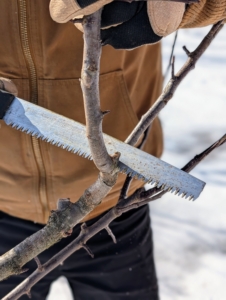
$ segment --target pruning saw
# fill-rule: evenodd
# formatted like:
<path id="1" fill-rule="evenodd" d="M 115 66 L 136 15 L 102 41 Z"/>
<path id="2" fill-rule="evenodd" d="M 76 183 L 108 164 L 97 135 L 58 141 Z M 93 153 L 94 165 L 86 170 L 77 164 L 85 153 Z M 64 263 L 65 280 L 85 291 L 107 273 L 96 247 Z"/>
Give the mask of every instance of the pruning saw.
<path id="1" fill-rule="evenodd" d="M 3 119 L 6 124 L 16 129 L 61 148 L 86 158 L 92 160 L 89 144 L 86 135 L 86 129 L 84 125 L 73 120 L 36 105 L 5 92 L 0 91 L 0 119 Z M 205 186 L 204 182 L 181 170 L 143 151 L 116 139 L 108 135 L 104 134 L 104 139 L 108 153 L 112 156 L 116 151 L 121 153 L 118 165 L 120 172 L 128 174 L 132 177 L 142 180 L 145 182 L 155 184 L 156 186 L 187 198 L 195 200 L 200 194 Z"/>

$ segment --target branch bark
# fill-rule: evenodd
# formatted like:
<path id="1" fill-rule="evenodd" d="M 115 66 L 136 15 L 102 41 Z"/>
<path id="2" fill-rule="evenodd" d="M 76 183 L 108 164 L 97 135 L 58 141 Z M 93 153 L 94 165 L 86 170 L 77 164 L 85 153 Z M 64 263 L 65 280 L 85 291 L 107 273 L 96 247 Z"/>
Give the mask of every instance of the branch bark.
<path id="1" fill-rule="evenodd" d="M 100 202 L 99 191 L 102 190 L 103 197 L 107 194 L 110 189 L 108 185 L 103 185 L 103 181 L 99 177 L 96 183 L 89 188 L 79 200 L 79 201 L 74 204 L 68 201 L 63 200 L 59 202 L 58 209 L 54 212 L 53 212 L 47 225 L 43 229 L 27 239 L 13 249 L 8 252 L 0 258 L 0 269 L 1 267 L 0 281 L 8 277 L 13 274 L 17 274 L 21 272 L 22 266 L 43 251 L 58 241 L 63 237 L 67 236 L 67 234 L 78 222 Z M 176 76 L 171 79 L 166 88 L 154 107 L 141 119 L 141 121 L 127 140 L 127 142 L 131 144 L 136 143 L 142 133 L 150 124 L 159 112 L 172 97 L 174 91 L 181 81 L 194 66 L 195 63 L 209 45 L 217 33 L 223 26 L 219 23 L 213 26 L 213 27 L 195 51 L 191 53 L 189 51 L 189 59 Z"/>
<path id="2" fill-rule="evenodd" d="M 55 268 L 72 254 L 81 248 L 85 248 L 88 254 L 92 256 L 92 252 L 86 245 L 87 241 L 96 234 L 102 230 L 106 229 L 112 237 L 114 243 L 116 240 L 109 227 L 109 224 L 115 219 L 124 213 L 132 209 L 135 209 L 144 205 L 152 201 L 159 199 L 166 194 L 166 191 L 161 192 L 160 188 L 156 190 L 151 189 L 152 193 L 149 194 L 142 189 L 138 189 L 133 195 L 122 201 L 108 212 L 100 219 L 95 223 L 88 228 L 84 222 L 81 227 L 81 231 L 78 237 L 66 247 L 58 253 L 56 255 L 43 265 L 38 267 L 32 274 L 5 297 L 1 300 L 15 300 L 23 295 L 28 293 L 35 284 L 40 280 L 47 274 Z M 185 172 L 189 172 L 193 169 L 207 156 L 215 149 L 222 145 L 226 142 L 226 134 L 211 146 L 200 154 L 195 156 L 187 165 L 182 168 Z"/>
<path id="3" fill-rule="evenodd" d="M 101 173 L 110 173 L 115 170 L 115 165 L 113 164 L 112 159 L 108 154 L 104 141 L 102 131 L 102 122 L 103 118 L 106 113 L 101 111 L 100 107 L 99 84 L 99 75 L 101 51 L 100 34 L 100 23 L 101 10 L 89 16 L 85 17 L 83 22 L 84 36 L 83 66 L 81 76 L 81 88 L 82 86 L 84 104 L 86 121 L 86 132 L 94 162 Z"/>
<path id="4" fill-rule="evenodd" d="M 22 266 L 45 250 L 50 247 L 61 239 L 69 235 L 73 227 L 77 224 L 98 205 L 114 185 L 116 181 L 118 170 L 117 166 L 119 155 L 117 154 L 112 158 L 108 155 L 103 141 L 101 124 L 103 115 L 100 111 L 99 106 L 99 63 L 101 51 L 100 38 L 100 10 L 91 16 L 84 17 L 84 41 L 85 45 L 84 50 L 82 78 L 82 84 L 85 102 L 85 108 L 87 115 L 87 129 L 93 160 L 101 172 L 95 183 L 88 188 L 76 203 L 72 203 L 69 199 L 61 199 L 58 201 L 57 210 L 52 212 L 46 226 L 41 230 L 29 237 L 21 243 L 0 257 L 0 281 L 14 274 L 19 274 L 23 271 Z M 91 51 L 93 47 L 94 53 Z"/>
<path id="5" fill-rule="evenodd" d="M 50 260 L 42 266 L 39 265 L 38 269 L 33 273 L 23 282 L 4 298 L 2 300 L 17 299 L 24 294 L 29 293 L 31 287 L 52 270 L 61 263 L 74 252 L 83 247 L 88 248 L 84 246 L 91 237 L 103 229 L 107 230 L 114 240 L 113 234 L 109 231 L 109 224 L 116 218 L 128 210 L 136 208 L 149 202 L 160 198 L 161 196 L 167 192 L 161 192 L 161 189 L 155 188 L 145 191 L 143 189 L 139 189 L 131 196 L 126 199 L 122 199 L 117 206 L 112 209 L 97 222 L 88 228 L 83 223 L 81 230 L 81 232 L 77 239 L 75 240 Z M 149 126 L 153 119 L 172 97 L 174 91 L 181 81 L 195 65 L 196 62 L 222 27 L 223 26 L 219 23 L 214 25 L 208 34 L 194 52 L 188 52 L 189 56 L 189 59 L 178 73 L 169 82 L 163 93 L 160 97 L 158 102 L 157 107 L 151 108 L 148 114 L 150 118 L 143 118 L 139 124 L 138 129 L 146 128 L 147 123 Z M 73 213 L 70 213 L 71 207 L 75 208 L 77 203 L 73 204 L 67 199 L 63 199 L 58 205 L 59 213 L 64 215 L 59 217 L 59 215 L 54 212 L 51 216 L 53 225 L 56 230 L 56 234 L 53 230 L 56 237 L 53 240 L 64 237 L 66 235 L 70 234 L 73 217 Z M 198 155 L 185 166 L 182 170 L 189 172 L 205 157 L 216 148 L 226 142 L 226 134 L 223 137 L 202 153 Z M 49 222 L 41 233 L 28 238 L 37 242 L 34 238 L 34 236 L 38 239 L 38 242 L 43 243 L 43 237 L 49 238 L 48 234 L 52 235 L 52 231 L 45 235 L 45 231 L 48 230 Z M 131 142 L 142 134 L 142 130 L 138 130 L 131 134 L 127 140 L 131 140 Z M 2 279 L 7 277 L 10 275 L 7 269 L 1 269 L 0 275 Z M 24 252 L 26 256 L 26 262 L 37 256 Z M 17 269 L 13 270 L 14 274 L 20 272 L 23 264 L 21 263 Z M 21 251 L 26 251 L 27 244 L 24 240 Z M 17 247 L 7 252 L 12 254 L 17 251 Z M 121 194 L 125 197 L 127 190 L 127 186 Z M 69 216 L 70 221 L 66 225 L 61 223 L 65 223 Z M 89 204 L 88 201 L 85 206 L 93 205 L 92 200 Z M 6 258 L 2 257 L 0 259 L 0 269 L 1 267 L 1 262 Z M 92 193 L 95 193 L 95 187 L 94 190 L 90 190 L 91 193 L 90 197 L 92 197 Z M 7 272 L 8 276 L 4 276 L 4 271 Z M 32 242 L 27 246 L 32 248 Z M 48 245 L 41 251 L 43 251 L 50 246 Z"/>
<path id="6" fill-rule="evenodd" d="M 166 105 L 173 96 L 175 92 L 179 85 L 189 72 L 195 68 L 195 64 L 211 43 L 216 35 L 221 30 L 223 26 L 222 21 L 220 21 L 213 26 L 209 32 L 205 37 L 200 44 L 193 52 L 189 52 L 185 46 L 183 48 L 188 55 L 188 59 L 184 65 L 177 74 L 173 76 L 167 85 L 158 99 L 155 103 L 147 113 L 143 115 L 140 121 L 126 140 L 125 142 L 131 145 L 135 145 L 141 136 L 144 132 L 150 125 L 160 112 Z"/>

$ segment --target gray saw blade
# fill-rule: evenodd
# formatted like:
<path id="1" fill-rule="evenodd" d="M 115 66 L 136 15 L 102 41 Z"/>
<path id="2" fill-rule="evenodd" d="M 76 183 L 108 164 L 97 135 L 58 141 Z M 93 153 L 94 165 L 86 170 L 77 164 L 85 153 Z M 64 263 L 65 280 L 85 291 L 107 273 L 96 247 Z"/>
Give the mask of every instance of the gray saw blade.
<path id="1" fill-rule="evenodd" d="M 85 126 L 73 120 L 60 115 L 36 105 L 16 97 L 6 113 L 3 119 L 7 125 L 11 125 L 12 127 L 71 152 L 75 153 L 88 159 L 92 159 L 88 141 L 86 137 L 86 130 Z M 185 198 L 189 197 L 194 200 L 199 196 L 205 185 L 202 181 L 179 169 L 149 154 L 105 134 L 104 139 L 109 155 L 113 155 L 116 151 L 121 153 L 119 165 L 120 171 L 149 183 L 155 183 L 157 187 L 174 192 L 179 195 L 183 194 Z"/>

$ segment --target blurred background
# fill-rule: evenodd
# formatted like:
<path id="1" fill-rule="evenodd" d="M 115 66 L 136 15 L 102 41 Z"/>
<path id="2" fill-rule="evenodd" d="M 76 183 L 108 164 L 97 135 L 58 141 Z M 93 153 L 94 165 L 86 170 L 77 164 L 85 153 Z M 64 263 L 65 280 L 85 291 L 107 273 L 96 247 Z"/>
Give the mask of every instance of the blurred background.
<path id="1" fill-rule="evenodd" d="M 226 300 L 226 143 L 211 154 L 204 161 L 199 164 L 191 174 L 199 178 L 207 183 L 205 189 L 199 198 L 194 203 L 168 193 L 164 198 L 151 203 L 151 214 L 154 237 L 156 267 L 158 276 L 161 300 Z M 165 148 L 162 159 L 180 168 L 196 155 L 204 150 L 226 133 L 226 27 L 215 39 L 210 47 L 198 62 L 195 69 L 186 77 L 178 89 L 174 97 L 160 115 L 164 132 Z M 186 45 L 189 50 L 193 51 L 210 28 L 203 29 L 184 30 L 179 32 L 175 50 L 175 71 L 179 70 L 187 58 L 181 46 Z M 53 284 L 48 300 L 69 300 L 73 299 L 65 278 L 61 278 Z M 163 74 L 167 67 L 175 34 L 163 39 Z"/>
<path id="2" fill-rule="evenodd" d="M 200 197 L 193 203 L 176 196 L 167 195 L 161 200 L 151 203 L 151 213 L 154 236 L 156 265 L 159 280 L 161 300 L 185 300 L 189 299 L 222 300 L 226 299 L 226 144 L 216 150 L 198 165 L 191 174 L 206 182 L 206 186 Z M 198 62 L 195 69 L 187 76 L 179 87 L 174 97 L 160 115 L 165 137 L 165 150 L 162 159 L 180 168 L 196 155 L 204 150 L 226 133 L 226 27 L 212 43 L 210 47 Z M 199 43 L 209 28 L 194 30 L 184 30 L 179 32 L 175 50 L 176 70 L 180 68 L 187 58 L 181 46 L 186 45 L 189 50 L 193 51 Z M 170 36 L 163 41 L 163 72 L 166 68 L 174 37 Z"/>

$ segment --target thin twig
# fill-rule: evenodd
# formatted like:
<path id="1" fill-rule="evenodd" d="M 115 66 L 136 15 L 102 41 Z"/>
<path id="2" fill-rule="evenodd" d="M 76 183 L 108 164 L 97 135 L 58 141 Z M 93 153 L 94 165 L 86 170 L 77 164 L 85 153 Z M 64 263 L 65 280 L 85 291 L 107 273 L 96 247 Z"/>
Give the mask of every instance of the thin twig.
<path id="1" fill-rule="evenodd" d="M 83 24 L 84 34 L 84 40 L 83 63 L 81 77 L 81 85 L 83 93 L 83 98 L 85 111 L 86 123 L 86 132 L 93 160 L 99 171 L 103 173 L 111 173 L 115 167 L 112 160 L 107 151 L 103 137 L 102 126 L 102 122 L 104 114 L 100 108 L 99 83 L 100 58 L 101 56 L 100 29 L 100 21 L 101 9 L 97 12 L 84 18 Z"/>
<path id="2" fill-rule="evenodd" d="M 124 203 L 120 202 L 117 206 L 119 208 L 123 209 L 123 212 L 126 212 L 129 206 L 131 209 L 136 208 L 137 208 L 146 204 L 152 201 L 154 201 L 163 197 L 168 191 L 161 191 L 161 188 L 152 188 L 147 191 L 143 191 L 137 195 L 141 195 L 138 197 L 133 195 L 135 195 L 137 191 L 131 196 L 124 200 Z M 201 153 L 197 155 L 192 159 L 182 168 L 180 169 L 185 172 L 189 173 L 206 157 L 214 150 L 225 143 L 226 141 L 226 134 L 218 140 L 208 148 Z M 182 198 L 187 196 L 186 195 L 182 195 Z M 193 198 L 191 197 L 188 199 L 190 200 Z"/>
<path id="3" fill-rule="evenodd" d="M 174 39 L 172 47 L 170 56 L 168 65 L 164 75 L 164 80 L 166 79 L 172 63 L 172 59 L 174 55 L 174 52 L 176 43 L 178 36 L 178 31 L 176 31 L 174 37 Z"/>
<path id="4" fill-rule="evenodd" d="M 85 244 L 83 244 L 82 247 L 83 248 L 85 249 L 87 253 L 92 257 L 90 258 L 94 258 L 94 255 L 89 247 Z"/>
<path id="5" fill-rule="evenodd" d="M 37 265 L 38 270 L 41 272 L 43 271 L 43 267 L 38 257 L 35 257 L 34 259 Z"/>
<path id="6" fill-rule="evenodd" d="M 208 47 L 213 40 L 217 33 L 221 30 L 223 26 L 222 21 L 220 21 L 212 27 L 208 34 L 204 38 L 200 44 L 195 50 L 196 51 L 191 52 L 187 61 L 184 65 L 174 77 L 168 83 L 166 87 L 158 99 L 155 103 L 147 113 L 143 115 L 140 121 L 126 140 L 127 143 L 131 145 L 135 145 L 143 133 L 147 128 L 153 121 L 164 107 L 165 107 L 168 102 L 173 96 L 176 90 L 181 82 L 190 71 L 194 69 L 195 64 Z"/>
<path id="7" fill-rule="evenodd" d="M 105 228 L 107 232 L 112 239 L 115 244 L 117 243 L 116 237 L 115 236 L 109 226 L 108 226 Z"/>
<path id="8" fill-rule="evenodd" d="M 120 194 L 118 202 L 126 198 L 127 196 L 128 191 L 131 183 L 133 179 L 130 175 L 127 175 L 127 176 L 124 183 L 122 188 Z M 144 146 L 146 142 L 149 132 L 151 128 L 151 126 L 149 126 L 145 131 L 144 133 L 141 141 L 137 148 L 142 149 Z"/>
<path id="9" fill-rule="evenodd" d="M 92 225 L 88 227 L 86 225 L 82 224 L 80 233 L 78 237 L 43 265 L 44 272 L 40 273 L 37 269 L 25 280 L 6 296 L 1 300 L 15 300 L 27 293 L 26 291 L 31 289 L 35 284 L 51 271 L 58 266 L 60 262 L 64 261 L 73 253 L 81 248 L 86 244 L 88 240 L 102 230 L 107 228 L 112 221 L 126 212 L 132 209 L 135 209 L 144 205 L 150 202 L 161 198 L 166 192 L 166 191 L 161 192 L 156 195 L 149 197 L 145 200 L 145 192 L 140 189 L 131 196 L 125 199 L 124 203 L 120 202 L 116 207 L 114 207 L 101 218 L 96 222 Z M 195 167 L 209 154 L 215 149 L 221 145 L 226 142 L 226 135 L 225 135 L 210 147 L 200 154 L 196 156 L 184 167 L 182 169 L 187 172 L 189 172 Z M 136 201 L 130 201 L 135 199 L 134 194 L 136 194 Z M 139 195 L 141 196 L 139 199 Z"/>
<path id="10" fill-rule="evenodd" d="M 193 160 L 192 160 L 181 169 L 184 170 L 182 171 L 189 172 L 196 167 L 197 164 L 208 155 L 215 149 L 222 145 L 226 142 L 226 134 L 223 136 L 216 142 L 207 149 L 201 153 L 195 156 Z"/>
<path id="11" fill-rule="evenodd" d="M 52 212 L 46 226 L 42 229 L 26 239 L 11 250 L 1 256 L 0 263 L 0 281 L 14 274 L 20 274 L 22 271 L 22 266 L 48 248 L 63 238 L 71 234 L 72 228 L 77 224 L 98 205 L 101 201 L 109 192 L 116 182 L 118 169 L 117 166 L 119 155 L 117 154 L 111 158 L 105 152 L 102 135 L 101 122 L 99 118 L 99 124 L 95 126 L 96 114 L 93 120 L 91 115 L 91 125 L 88 119 L 88 133 L 91 146 L 93 158 L 102 171 L 107 173 L 101 173 L 95 183 L 85 190 L 83 195 L 79 198 L 77 202 L 73 203 L 68 199 L 60 199 L 56 210 Z M 85 53 L 83 66 L 82 84 L 85 96 L 86 109 L 88 115 L 94 113 L 93 106 L 97 109 L 99 102 L 99 62 L 101 49 L 100 42 L 100 11 L 92 15 L 84 18 L 84 23 L 86 35 L 84 40 L 85 46 Z M 89 47 L 93 48 L 96 54 L 97 58 L 93 57 L 92 51 L 88 51 Z M 93 136 L 97 138 L 97 140 L 93 140 Z M 101 152 L 101 158 L 97 157 Z M 102 117 L 100 111 L 98 114 Z M 91 128 L 93 126 L 96 130 Z M 102 160 L 104 156 L 106 159 Z"/>
<path id="12" fill-rule="evenodd" d="M 126 198 L 127 197 L 127 193 L 131 184 L 131 183 L 133 179 L 131 176 L 127 175 L 126 179 L 125 180 L 122 188 L 120 194 L 118 202 L 119 201 L 120 201 Z"/>
<path id="13" fill-rule="evenodd" d="M 171 78 L 174 79 L 175 79 L 175 56 L 172 57 L 171 67 L 172 65 L 171 70 Z"/>
<path id="14" fill-rule="evenodd" d="M 113 220 L 119 216 L 124 212 L 134 208 L 141 204 L 135 203 L 131 205 L 130 199 L 128 197 L 127 201 L 122 208 L 122 202 L 120 202 L 120 206 L 115 207 L 108 212 L 103 217 L 90 227 L 84 227 L 77 239 L 75 240 L 43 265 L 44 271 L 40 273 L 38 269 L 34 272 L 23 282 L 6 296 L 2 300 L 16 299 L 25 294 L 30 290 L 32 286 L 62 262 L 73 253 L 82 247 L 93 236 L 101 230 L 107 227 L 111 222 Z M 209 45 L 216 34 L 223 26 L 219 24 L 214 25 L 210 31 L 195 51 L 191 53 L 190 58 L 176 75 L 176 80 L 171 80 L 164 91 L 165 94 L 160 96 L 160 104 L 162 100 L 164 106 L 168 102 L 179 83 L 188 73 L 194 66 L 195 63 Z M 214 149 L 224 143 L 226 139 L 224 135 L 221 139 L 206 150 L 206 155 L 195 156 L 193 164 L 191 161 L 186 168 L 189 170 L 194 167 L 207 155 Z M 152 119 L 161 109 L 161 105 L 158 103 L 149 113 L 149 122 L 146 122 L 146 118 L 142 118 L 140 126 L 146 128 L 147 123 L 150 124 Z M 141 200 L 141 195 L 145 196 L 143 189 L 139 189 L 134 193 L 139 201 Z M 127 140 L 131 141 L 131 143 L 138 137 L 138 133 L 134 131 Z M 65 204 L 65 211 L 71 204 L 71 202 Z M 155 196 L 153 196 L 146 201 L 152 201 Z M 142 134 L 143 130 L 137 130 Z M 9 276 L 5 275 L 4 279 Z M 142 126 L 142 122 L 146 125 Z M 141 202 L 144 206 L 144 201 Z M 52 224 L 55 224 L 54 219 Z M 71 229 L 71 224 L 68 229 Z M 159 197 L 158 193 L 157 197 Z M 149 196 L 150 198 L 150 191 Z M 57 214 L 56 219 L 57 221 Z"/>

